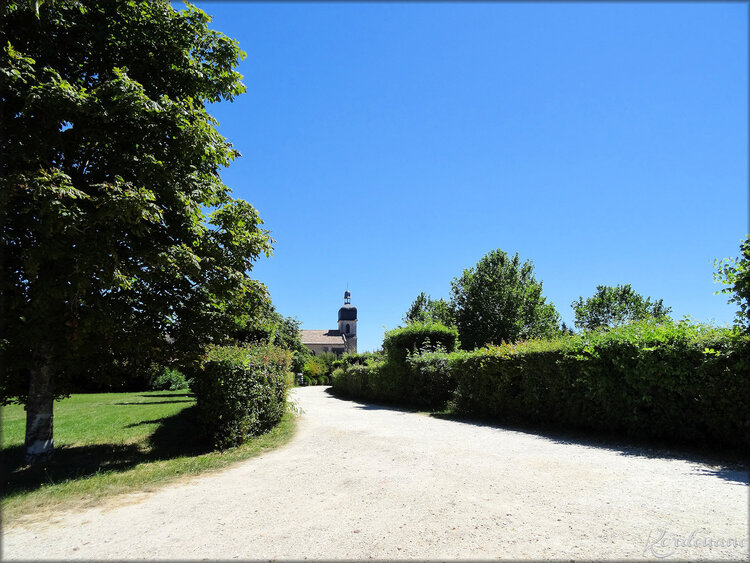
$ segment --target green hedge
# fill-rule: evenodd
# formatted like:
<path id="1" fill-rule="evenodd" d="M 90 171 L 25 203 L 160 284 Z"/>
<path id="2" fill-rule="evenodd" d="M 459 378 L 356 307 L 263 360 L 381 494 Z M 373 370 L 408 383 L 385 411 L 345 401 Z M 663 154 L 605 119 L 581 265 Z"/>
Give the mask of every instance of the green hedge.
<path id="1" fill-rule="evenodd" d="M 201 426 L 215 448 L 222 449 L 239 445 L 251 437 L 267 431 L 280 421 L 285 411 L 288 376 L 292 361 L 291 352 L 272 346 L 251 346 L 241 347 L 215 347 L 208 354 L 200 370 L 195 375 L 191 386 L 197 401 L 197 412 Z"/>
<path id="2" fill-rule="evenodd" d="M 302 369 L 304 385 L 310 386 L 313 385 L 330 385 L 331 381 L 331 375 L 334 364 L 338 361 L 335 354 L 329 352 L 318 355 L 310 355 L 306 357 Z"/>
<path id="3" fill-rule="evenodd" d="M 386 356 L 386 360 L 373 383 L 376 389 L 384 390 L 383 399 L 395 401 L 404 401 L 416 406 L 437 409 L 442 408 L 450 397 L 454 384 L 441 357 L 457 349 L 459 344 L 457 328 L 431 322 L 424 323 L 416 322 L 385 334 L 383 346 Z"/>
<path id="4" fill-rule="evenodd" d="M 351 365 L 367 365 L 368 362 L 381 361 L 385 358 L 383 350 L 375 352 L 353 353 L 347 353 L 332 363 L 333 369 L 342 368 Z"/>
<path id="5" fill-rule="evenodd" d="M 449 362 L 455 385 L 451 407 L 458 413 L 501 419 L 507 422 L 516 422 L 534 420 L 544 422 L 551 418 L 557 421 L 560 417 L 550 414 L 557 409 L 570 410 L 563 397 L 579 397 L 579 390 L 576 386 L 577 377 L 570 380 L 561 377 L 559 361 L 563 356 L 564 339 L 550 341 L 529 341 L 518 344 L 487 347 L 471 352 L 461 352 L 450 356 Z M 571 412 L 578 412 L 574 406 Z"/>
<path id="6" fill-rule="evenodd" d="M 447 398 L 456 413 L 490 418 L 501 422 L 588 429 L 681 442 L 746 447 L 750 446 L 750 337 L 732 331 L 682 321 L 675 323 L 640 322 L 609 330 L 559 338 L 551 341 L 537 340 L 480 349 L 472 352 L 432 353 L 407 356 L 400 371 L 387 363 L 344 369 L 334 375 L 334 389 L 350 396 L 368 399 L 386 399 L 413 405 L 427 405 L 437 409 Z"/>
<path id="7" fill-rule="evenodd" d="M 409 354 L 430 351 L 441 350 L 447 352 L 453 352 L 458 346 L 458 333 L 456 327 L 447 327 L 438 323 L 426 323 L 417 322 L 409 324 L 405 327 L 392 330 L 387 332 L 384 337 L 383 347 L 389 361 L 397 365 L 403 365 Z"/>
<path id="8" fill-rule="evenodd" d="M 330 385 L 332 381 L 332 377 L 328 375 L 323 375 L 312 377 L 303 374 L 303 380 L 302 386 L 309 386 Z"/>
<path id="9" fill-rule="evenodd" d="M 750 446 L 750 339 L 728 330 L 686 323 L 667 323 L 641 322 L 610 330 L 545 343 L 533 342 L 485 349 L 452 357 L 450 363 L 456 379 L 454 406 L 458 412 L 488 416 L 507 422 L 542 423 L 608 431 L 630 435 L 697 443 L 717 443 L 730 446 Z"/>
<path id="10" fill-rule="evenodd" d="M 350 364 L 335 369 L 333 373 L 333 388 L 336 393 L 352 398 L 376 400 L 380 399 L 374 387 L 374 382 L 378 377 L 378 372 L 382 367 L 382 362 L 380 363 L 367 365 L 355 364 Z"/>
<path id="11" fill-rule="evenodd" d="M 438 352 L 428 352 L 420 355 L 414 354 L 407 357 L 406 394 L 412 398 L 412 403 L 416 406 L 442 410 L 452 397 L 456 384 L 450 365 L 450 354 Z"/>
<path id="12" fill-rule="evenodd" d="M 451 395 L 450 377 L 436 358 L 435 366 L 423 359 L 434 353 L 437 357 L 453 351 L 459 346 L 457 329 L 437 323 L 412 323 L 404 327 L 387 332 L 384 339 L 384 354 L 361 355 L 348 357 L 337 363 L 337 368 L 333 373 L 333 390 L 345 396 L 372 400 L 404 403 L 429 408 L 442 408 Z"/>

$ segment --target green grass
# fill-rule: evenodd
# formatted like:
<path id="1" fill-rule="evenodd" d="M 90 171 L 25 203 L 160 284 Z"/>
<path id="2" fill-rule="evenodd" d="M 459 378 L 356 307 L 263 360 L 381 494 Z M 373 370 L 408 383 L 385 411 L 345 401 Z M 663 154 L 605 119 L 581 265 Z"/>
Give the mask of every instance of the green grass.
<path id="1" fill-rule="evenodd" d="M 25 411 L 21 405 L 3 406 L 0 418 L 2 422 L 2 489 L 0 499 L 5 524 L 22 516 L 30 516 L 51 509 L 64 509 L 95 504 L 106 497 L 127 492 L 148 491 L 180 477 L 218 469 L 284 444 L 292 437 L 295 427 L 295 416 L 288 412 L 277 427 L 239 447 L 220 452 L 212 451 L 208 444 L 196 438 L 199 434 L 194 415 L 195 399 L 185 391 L 163 391 L 157 392 L 90 394 L 77 394 L 56 403 L 54 416 L 55 458 L 44 468 L 31 468 L 23 464 L 23 446 L 25 427 Z"/>

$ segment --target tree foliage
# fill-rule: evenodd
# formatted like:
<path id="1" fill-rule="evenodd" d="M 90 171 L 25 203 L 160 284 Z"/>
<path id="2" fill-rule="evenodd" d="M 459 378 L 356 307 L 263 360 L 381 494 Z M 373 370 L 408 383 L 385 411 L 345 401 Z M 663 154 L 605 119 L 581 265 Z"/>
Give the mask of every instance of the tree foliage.
<path id="1" fill-rule="evenodd" d="M 412 303 L 403 318 L 403 321 L 407 324 L 416 323 L 439 323 L 446 326 L 454 326 L 455 322 L 453 312 L 450 304 L 444 298 L 433 299 L 422 291 Z"/>
<path id="2" fill-rule="evenodd" d="M 300 321 L 293 317 L 286 317 L 277 311 L 271 302 L 267 301 L 256 311 L 252 311 L 252 314 L 240 320 L 238 328 L 233 334 L 234 339 L 241 343 L 252 343 L 273 345 L 291 351 L 299 351 L 304 349 L 299 331 Z"/>
<path id="3" fill-rule="evenodd" d="M 235 41 L 209 28 L 210 17 L 193 6 L 178 12 L 166 1 L 59 0 L 41 4 L 37 13 L 29 2 L 7 2 L 0 9 L 0 125 L 0 228 L 2 235 L 3 372 L 0 382 L 2 399 L 28 403 L 27 443 L 47 431 L 44 452 L 51 450 L 51 400 L 66 393 L 71 374 L 119 369 L 123 374 L 172 357 L 194 362 L 207 343 L 222 343 L 242 319 L 268 299 L 265 288 L 246 274 L 260 255 L 271 253 L 271 240 L 256 210 L 246 201 L 234 199 L 218 173 L 240 154 L 218 132 L 205 104 L 232 99 L 246 90 L 235 68 L 243 54 Z"/>
<path id="4" fill-rule="evenodd" d="M 575 317 L 575 327 L 586 330 L 593 330 L 604 327 L 614 327 L 630 322 L 641 320 L 654 319 L 658 320 L 667 318 L 672 309 L 663 305 L 663 300 L 653 301 L 649 298 L 645 298 L 633 290 L 630 284 L 624 285 L 610 286 L 598 285 L 594 295 L 586 299 L 582 297 L 571 303 Z"/>
<path id="5" fill-rule="evenodd" d="M 715 280 L 727 286 L 718 293 L 731 295 L 727 301 L 738 304 L 739 308 L 736 314 L 736 324 L 744 330 L 750 332 L 750 235 L 747 235 L 740 245 L 740 257 L 721 260 L 715 262 L 716 271 L 713 276 Z"/>
<path id="6" fill-rule="evenodd" d="M 498 249 L 488 253 L 472 268 L 466 269 L 461 276 L 452 280 L 452 295 L 451 302 L 462 347 L 472 349 L 492 343 L 511 342 L 529 338 L 552 336 L 559 330 L 560 318 L 553 304 L 546 302 L 546 298 L 542 296 L 542 282 L 536 280 L 533 273 L 533 263 L 528 260 L 522 263 L 517 253 L 512 257 Z"/>
<path id="7" fill-rule="evenodd" d="M 300 321 L 293 317 L 285 317 L 277 311 L 271 302 L 267 300 L 258 309 L 239 319 L 237 329 L 232 333 L 233 339 L 239 343 L 248 343 L 272 345 L 292 352 L 292 370 L 296 373 L 301 372 L 309 353 L 308 349 L 301 342 Z"/>

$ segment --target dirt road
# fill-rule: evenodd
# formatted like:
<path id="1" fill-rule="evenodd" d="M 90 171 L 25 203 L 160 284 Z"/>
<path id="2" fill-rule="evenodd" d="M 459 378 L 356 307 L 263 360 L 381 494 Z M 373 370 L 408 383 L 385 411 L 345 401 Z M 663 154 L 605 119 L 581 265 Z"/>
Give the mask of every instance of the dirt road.
<path id="1" fill-rule="evenodd" d="M 3 532 L 2 559 L 299 559 L 365 558 L 469 559 L 625 559 L 748 559 L 748 473 L 672 457 L 645 457 L 636 450 L 571 443 L 527 433 L 434 418 L 425 415 L 336 399 L 320 387 L 296 388 L 293 395 L 304 412 L 297 436 L 286 446 L 223 471 L 179 483 L 149 494 L 132 495 L 104 507 L 57 515 L 42 523 L 17 525 Z"/>

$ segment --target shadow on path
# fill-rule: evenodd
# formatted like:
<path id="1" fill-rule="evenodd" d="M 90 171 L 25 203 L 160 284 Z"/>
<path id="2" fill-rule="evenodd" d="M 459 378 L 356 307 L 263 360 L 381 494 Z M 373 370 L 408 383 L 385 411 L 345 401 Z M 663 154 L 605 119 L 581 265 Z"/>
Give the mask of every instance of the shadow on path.
<path id="1" fill-rule="evenodd" d="M 639 439 L 618 434 L 570 428 L 551 428 L 532 425 L 504 424 L 496 421 L 458 415 L 446 411 L 433 412 L 382 402 L 367 402 L 338 395 L 330 387 L 325 390 L 332 399 L 354 403 L 356 408 L 367 411 L 381 410 L 405 413 L 423 413 L 433 418 L 481 427 L 517 432 L 546 439 L 556 443 L 584 446 L 612 451 L 625 456 L 643 457 L 657 459 L 673 459 L 691 462 L 702 466 L 694 470 L 694 474 L 716 477 L 740 485 L 750 485 L 750 475 L 745 455 L 739 450 L 679 444 L 651 439 Z"/>

